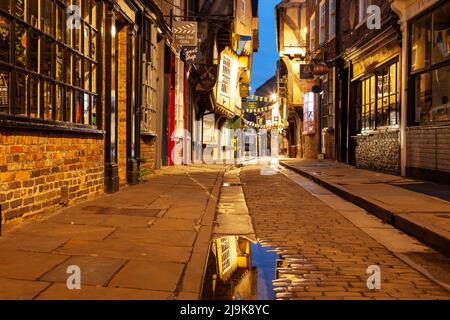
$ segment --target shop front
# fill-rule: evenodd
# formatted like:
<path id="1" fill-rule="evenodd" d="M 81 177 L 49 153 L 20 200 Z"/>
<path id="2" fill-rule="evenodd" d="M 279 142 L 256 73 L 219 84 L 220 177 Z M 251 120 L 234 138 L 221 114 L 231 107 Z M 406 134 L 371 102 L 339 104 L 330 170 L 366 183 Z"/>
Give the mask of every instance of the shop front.
<path id="1" fill-rule="evenodd" d="M 394 28 L 389 28 L 367 46 L 359 50 L 351 58 L 349 62 L 351 66 L 351 76 L 349 92 L 348 129 L 348 162 L 360 168 L 396 174 L 400 174 L 400 68 L 400 47 L 398 41 L 398 31 Z"/>

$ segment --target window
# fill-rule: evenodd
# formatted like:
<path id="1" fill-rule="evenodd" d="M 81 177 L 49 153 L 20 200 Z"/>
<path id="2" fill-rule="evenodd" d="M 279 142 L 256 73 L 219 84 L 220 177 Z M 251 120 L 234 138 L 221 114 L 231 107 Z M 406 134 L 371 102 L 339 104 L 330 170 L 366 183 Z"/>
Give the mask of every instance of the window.
<path id="1" fill-rule="evenodd" d="M 157 124 L 156 119 L 157 90 L 158 86 L 157 70 L 158 62 L 158 56 L 156 44 L 157 44 L 157 31 L 156 26 L 150 19 L 145 19 L 144 24 L 144 33 L 143 31 L 144 38 L 142 72 L 142 104 L 141 127 L 142 132 L 155 134 L 157 130 L 156 127 Z"/>
<path id="2" fill-rule="evenodd" d="M 336 25 L 336 0 L 329 0 L 329 40 L 330 40 L 334 38 L 336 34 L 336 29 L 335 31 Z"/>
<path id="3" fill-rule="evenodd" d="M 314 96 L 315 95 L 313 92 L 309 92 L 304 94 L 304 108 L 303 113 L 304 111 L 303 120 L 303 127 L 304 134 L 308 134 L 313 133 L 315 132 L 314 119 L 314 107 L 315 103 Z"/>
<path id="4" fill-rule="evenodd" d="M 319 12 L 319 45 L 321 45 L 325 43 L 326 25 L 326 9 L 325 0 L 324 0 L 320 3 Z"/>
<path id="5" fill-rule="evenodd" d="M 227 238 L 221 238 L 220 242 L 221 248 L 222 268 L 222 273 L 224 273 L 228 271 L 232 266 L 231 262 L 230 247 L 229 239 Z"/>
<path id="6" fill-rule="evenodd" d="M 97 80 L 93 71 L 99 67 L 95 49 L 97 40 L 92 36 L 98 34 L 97 23 L 97 0 L 75 0 L 71 1 L 49 0 L 3 0 L 0 9 L 0 112 L 5 116 L 17 116 L 50 121 L 72 122 L 88 126 L 96 126 Z M 81 29 L 71 29 L 66 26 L 67 8 L 71 4 L 79 6 L 81 15 Z M 77 40 L 76 45 L 72 43 L 73 38 Z"/>
<path id="7" fill-rule="evenodd" d="M 413 21 L 410 25 L 410 29 L 411 39 L 409 48 L 411 57 L 410 66 L 410 79 L 411 87 L 414 89 L 410 97 L 413 102 L 413 107 L 412 114 L 416 124 L 429 124 L 450 121 L 450 21 L 448 18 L 450 14 L 450 3 L 447 2 L 426 13 L 425 15 Z"/>
<path id="8" fill-rule="evenodd" d="M 333 81 L 332 70 L 329 71 L 331 72 L 324 76 L 323 77 L 322 84 L 321 86 L 323 89 L 320 102 L 321 104 L 322 128 L 334 128 L 334 112 L 333 89 Z"/>
<path id="9" fill-rule="evenodd" d="M 309 27 L 310 33 L 310 52 L 313 52 L 315 49 L 315 15 L 313 14 L 310 19 L 310 29 Z"/>
<path id="10" fill-rule="evenodd" d="M 361 80 L 356 89 L 357 123 L 358 131 L 374 130 L 381 127 L 392 126 L 398 125 L 399 121 L 399 89 L 398 85 L 399 67 L 399 62 L 396 60 L 377 70 Z"/>
<path id="11" fill-rule="evenodd" d="M 232 60 L 229 56 L 225 55 L 223 55 L 222 72 L 222 76 L 221 93 L 224 95 L 229 97 L 231 93 L 231 86 L 232 80 L 231 82 L 232 66 Z"/>

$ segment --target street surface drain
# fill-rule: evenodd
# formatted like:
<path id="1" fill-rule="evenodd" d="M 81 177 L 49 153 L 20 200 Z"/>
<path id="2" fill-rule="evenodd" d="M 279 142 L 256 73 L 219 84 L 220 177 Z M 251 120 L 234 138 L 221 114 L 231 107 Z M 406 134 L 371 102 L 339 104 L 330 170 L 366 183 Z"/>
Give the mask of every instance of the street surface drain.
<path id="1" fill-rule="evenodd" d="M 202 300 L 263 300 L 288 299 L 292 295 L 291 290 L 302 290 L 307 282 L 303 275 L 311 264 L 299 252 L 285 248 L 273 248 L 263 241 L 256 242 L 242 236 L 223 236 L 212 241 L 203 284 Z"/>

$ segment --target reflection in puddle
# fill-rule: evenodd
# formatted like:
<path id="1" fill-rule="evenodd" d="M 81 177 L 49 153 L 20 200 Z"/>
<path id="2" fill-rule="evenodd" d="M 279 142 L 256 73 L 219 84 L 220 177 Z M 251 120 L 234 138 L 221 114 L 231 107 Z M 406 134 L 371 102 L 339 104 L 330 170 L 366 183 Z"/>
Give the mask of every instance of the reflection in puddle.
<path id="1" fill-rule="evenodd" d="M 291 281 L 282 274 L 284 265 L 283 261 L 278 254 L 282 252 L 260 243 L 254 243 L 245 237 L 233 236 L 225 236 L 212 241 L 210 253 L 206 270 L 202 295 L 202 299 L 223 300 L 272 300 L 276 298 L 276 292 L 280 285 L 286 287 L 286 283 Z"/>

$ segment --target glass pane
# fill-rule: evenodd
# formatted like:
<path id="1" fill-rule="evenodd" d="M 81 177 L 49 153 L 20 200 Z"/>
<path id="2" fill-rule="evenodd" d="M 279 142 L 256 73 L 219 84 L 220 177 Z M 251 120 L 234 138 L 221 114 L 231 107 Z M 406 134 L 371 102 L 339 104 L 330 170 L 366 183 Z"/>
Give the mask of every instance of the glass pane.
<path id="1" fill-rule="evenodd" d="M 82 85 L 82 67 L 81 62 L 82 64 L 82 60 L 79 55 L 75 55 L 74 58 L 74 85 L 78 87 L 81 87 Z"/>
<path id="2" fill-rule="evenodd" d="M 433 23 L 434 31 L 433 35 L 432 58 L 432 63 L 437 63 L 447 59 L 449 59 L 450 47 L 450 2 L 442 6 L 437 10 L 433 13 Z"/>
<path id="3" fill-rule="evenodd" d="M 48 37 L 44 37 L 42 54 L 41 65 L 41 73 L 45 75 L 50 76 L 52 75 L 52 51 L 53 45 L 52 40 Z"/>
<path id="4" fill-rule="evenodd" d="M 64 98 L 63 91 L 63 87 L 57 85 L 56 88 L 56 108 L 55 112 L 56 112 L 55 116 L 55 120 L 59 121 L 63 121 L 63 106 Z"/>
<path id="5" fill-rule="evenodd" d="M 30 36 L 29 44 L 30 50 L 30 70 L 35 72 L 39 72 L 39 38 L 40 38 L 38 33 L 34 31 L 31 31 Z"/>
<path id="6" fill-rule="evenodd" d="M 39 108 L 40 100 L 39 98 L 40 94 L 39 83 L 39 79 L 32 77 L 30 79 L 30 117 L 37 118 L 39 118 Z"/>
<path id="7" fill-rule="evenodd" d="M 26 27 L 20 24 L 16 24 L 15 45 L 15 49 L 16 65 L 22 67 L 26 67 L 27 63 L 27 32 Z"/>
<path id="8" fill-rule="evenodd" d="M 68 84 L 72 84 L 72 54 L 67 49 L 65 57 L 66 73 L 66 81 Z"/>
<path id="9" fill-rule="evenodd" d="M 27 76 L 21 73 L 17 74 L 16 84 L 15 101 L 13 110 L 13 114 L 20 115 L 26 115 L 27 105 L 26 97 L 27 89 Z"/>
<path id="10" fill-rule="evenodd" d="M 27 5 L 26 0 L 16 0 L 15 8 L 15 12 L 16 16 L 17 17 L 25 21 L 26 19 L 26 13 Z"/>
<path id="11" fill-rule="evenodd" d="M 430 122 L 430 116 L 431 100 L 431 80 L 430 73 L 426 73 L 416 76 L 415 81 L 415 116 L 416 122 Z"/>
<path id="12" fill-rule="evenodd" d="M 92 84 L 91 89 L 92 92 L 96 93 L 97 91 L 97 66 L 96 64 L 92 64 L 91 77 Z"/>
<path id="13" fill-rule="evenodd" d="M 91 123 L 93 126 L 97 126 L 97 107 L 96 109 L 97 104 L 97 100 L 96 96 L 92 96 L 92 105 L 91 103 L 92 109 L 92 121 Z"/>
<path id="14" fill-rule="evenodd" d="M 65 107 L 66 113 L 66 121 L 73 122 L 73 93 L 72 89 L 68 88 L 66 90 L 66 103 Z"/>
<path id="15" fill-rule="evenodd" d="M 89 56 L 90 50 L 90 31 L 88 26 L 86 25 L 85 25 L 83 37 L 84 41 L 84 54 L 87 56 Z"/>
<path id="16" fill-rule="evenodd" d="M 96 46 L 97 36 L 97 32 L 93 31 L 91 31 L 91 36 L 90 53 L 90 57 L 95 60 L 96 60 Z"/>
<path id="17" fill-rule="evenodd" d="M 84 89 L 89 91 L 91 90 L 90 85 L 91 74 L 90 67 L 91 64 L 90 63 L 87 59 L 84 59 Z"/>
<path id="18" fill-rule="evenodd" d="M 8 12 L 11 12 L 11 0 L 3 0 L 1 1 L 0 2 L 0 9 L 2 9 Z"/>
<path id="19" fill-rule="evenodd" d="M 52 120 L 53 108 L 53 86 L 50 82 L 44 81 L 44 104 L 43 108 L 44 114 L 44 119 L 51 120 Z"/>
<path id="20" fill-rule="evenodd" d="M 39 28 L 39 1 L 33 0 L 31 0 L 29 5 L 30 7 L 30 24 L 36 28 Z"/>
<path id="21" fill-rule="evenodd" d="M 97 28 L 97 1 L 95 0 L 91 0 L 91 14 L 90 19 L 91 25 L 95 28 Z"/>
<path id="22" fill-rule="evenodd" d="M 56 37 L 58 41 L 63 41 L 63 39 L 65 28 L 65 23 L 66 19 L 65 18 L 66 14 L 65 13 L 65 9 L 58 5 L 57 4 L 56 11 Z"/>
<path id="23" fill-rule="evenodd" d="M 91 124 L 90 123 L 90 95 L 85 93 L 84 96 L 84 100 L 83 104 L 84 110 L 84 116 L 83 123 L 87 125 Z"/>
<path id="24" fill-rule="evenodd" d="M 11 20 L 3 16 L 0 16 L 0 61 L 9 62 L 10 62 L 10 57 L 11 37 Z"/>
<path id="25" fill-rule="evenodd" d="M 81 52 L 81 30 L 77 28 L 74 28 L 73 31 L 73 37 L 74 35 L 73 42 L 73 48 L 76 50 Z"/>
<path id="26" fill-rule="evenodd" d="M 446 66 L 441 68 L 437 70 L 432 71 L 433 76 L 432 79 L 432 108 L 430 111 L 430 115 L 431 121 L 450 121 L 450 105 L 449 101 L 450 95 L 450 66 Z"/>
<path id="27" fill-rule="evenodd" d="M 412 27 L 411 56 L 411 67 L 412 71 L 418 70 L 423 68 L 429 66 L 430 58 L 431 27 L 431 19 L 429 15 L 420 19 L 413 23 Z"/>
<path id="28" fill-rule="evenodd" d="M 0 112 L 10 113 L 9 112 L 9 91 L 10 77 L 9 72 L 3 69 L 0 69 Z"/>
<path id="29" fill-rule="evenodd" d="M 82 100 L 81 93 L 80 91 L 76 91 L 74 99 L 75 103 L 75 122 L 81 124 L 82 122 L 82 110 L 83 112 L 82 105 Z"/>
<path id="30" fill-rule="evenodd" d="M 59 81 L 63 81 L 63 58 L 64 56 L 62 47 L 60 45 L 56 45 L 56 80 Z"/>
<path id="31" fill-rule="evenodd" d="M 398 124 L 399 117 L 398 102 L 398 87 L 397 80 L 398 82 L 397 72 L 398 62 L 390 66 L 390 95 L 389 99 L 390 117 L 390 124 L 393 125 Z"/>
<path id="32" fill-rule="evenodd" d="M 53 4 L 51 0 L 43 0 L 42 4 L 43 14 L 43 31 L 49 35 L 53 35 L 53 27 L 52 18 L 53 8 Z"/>

